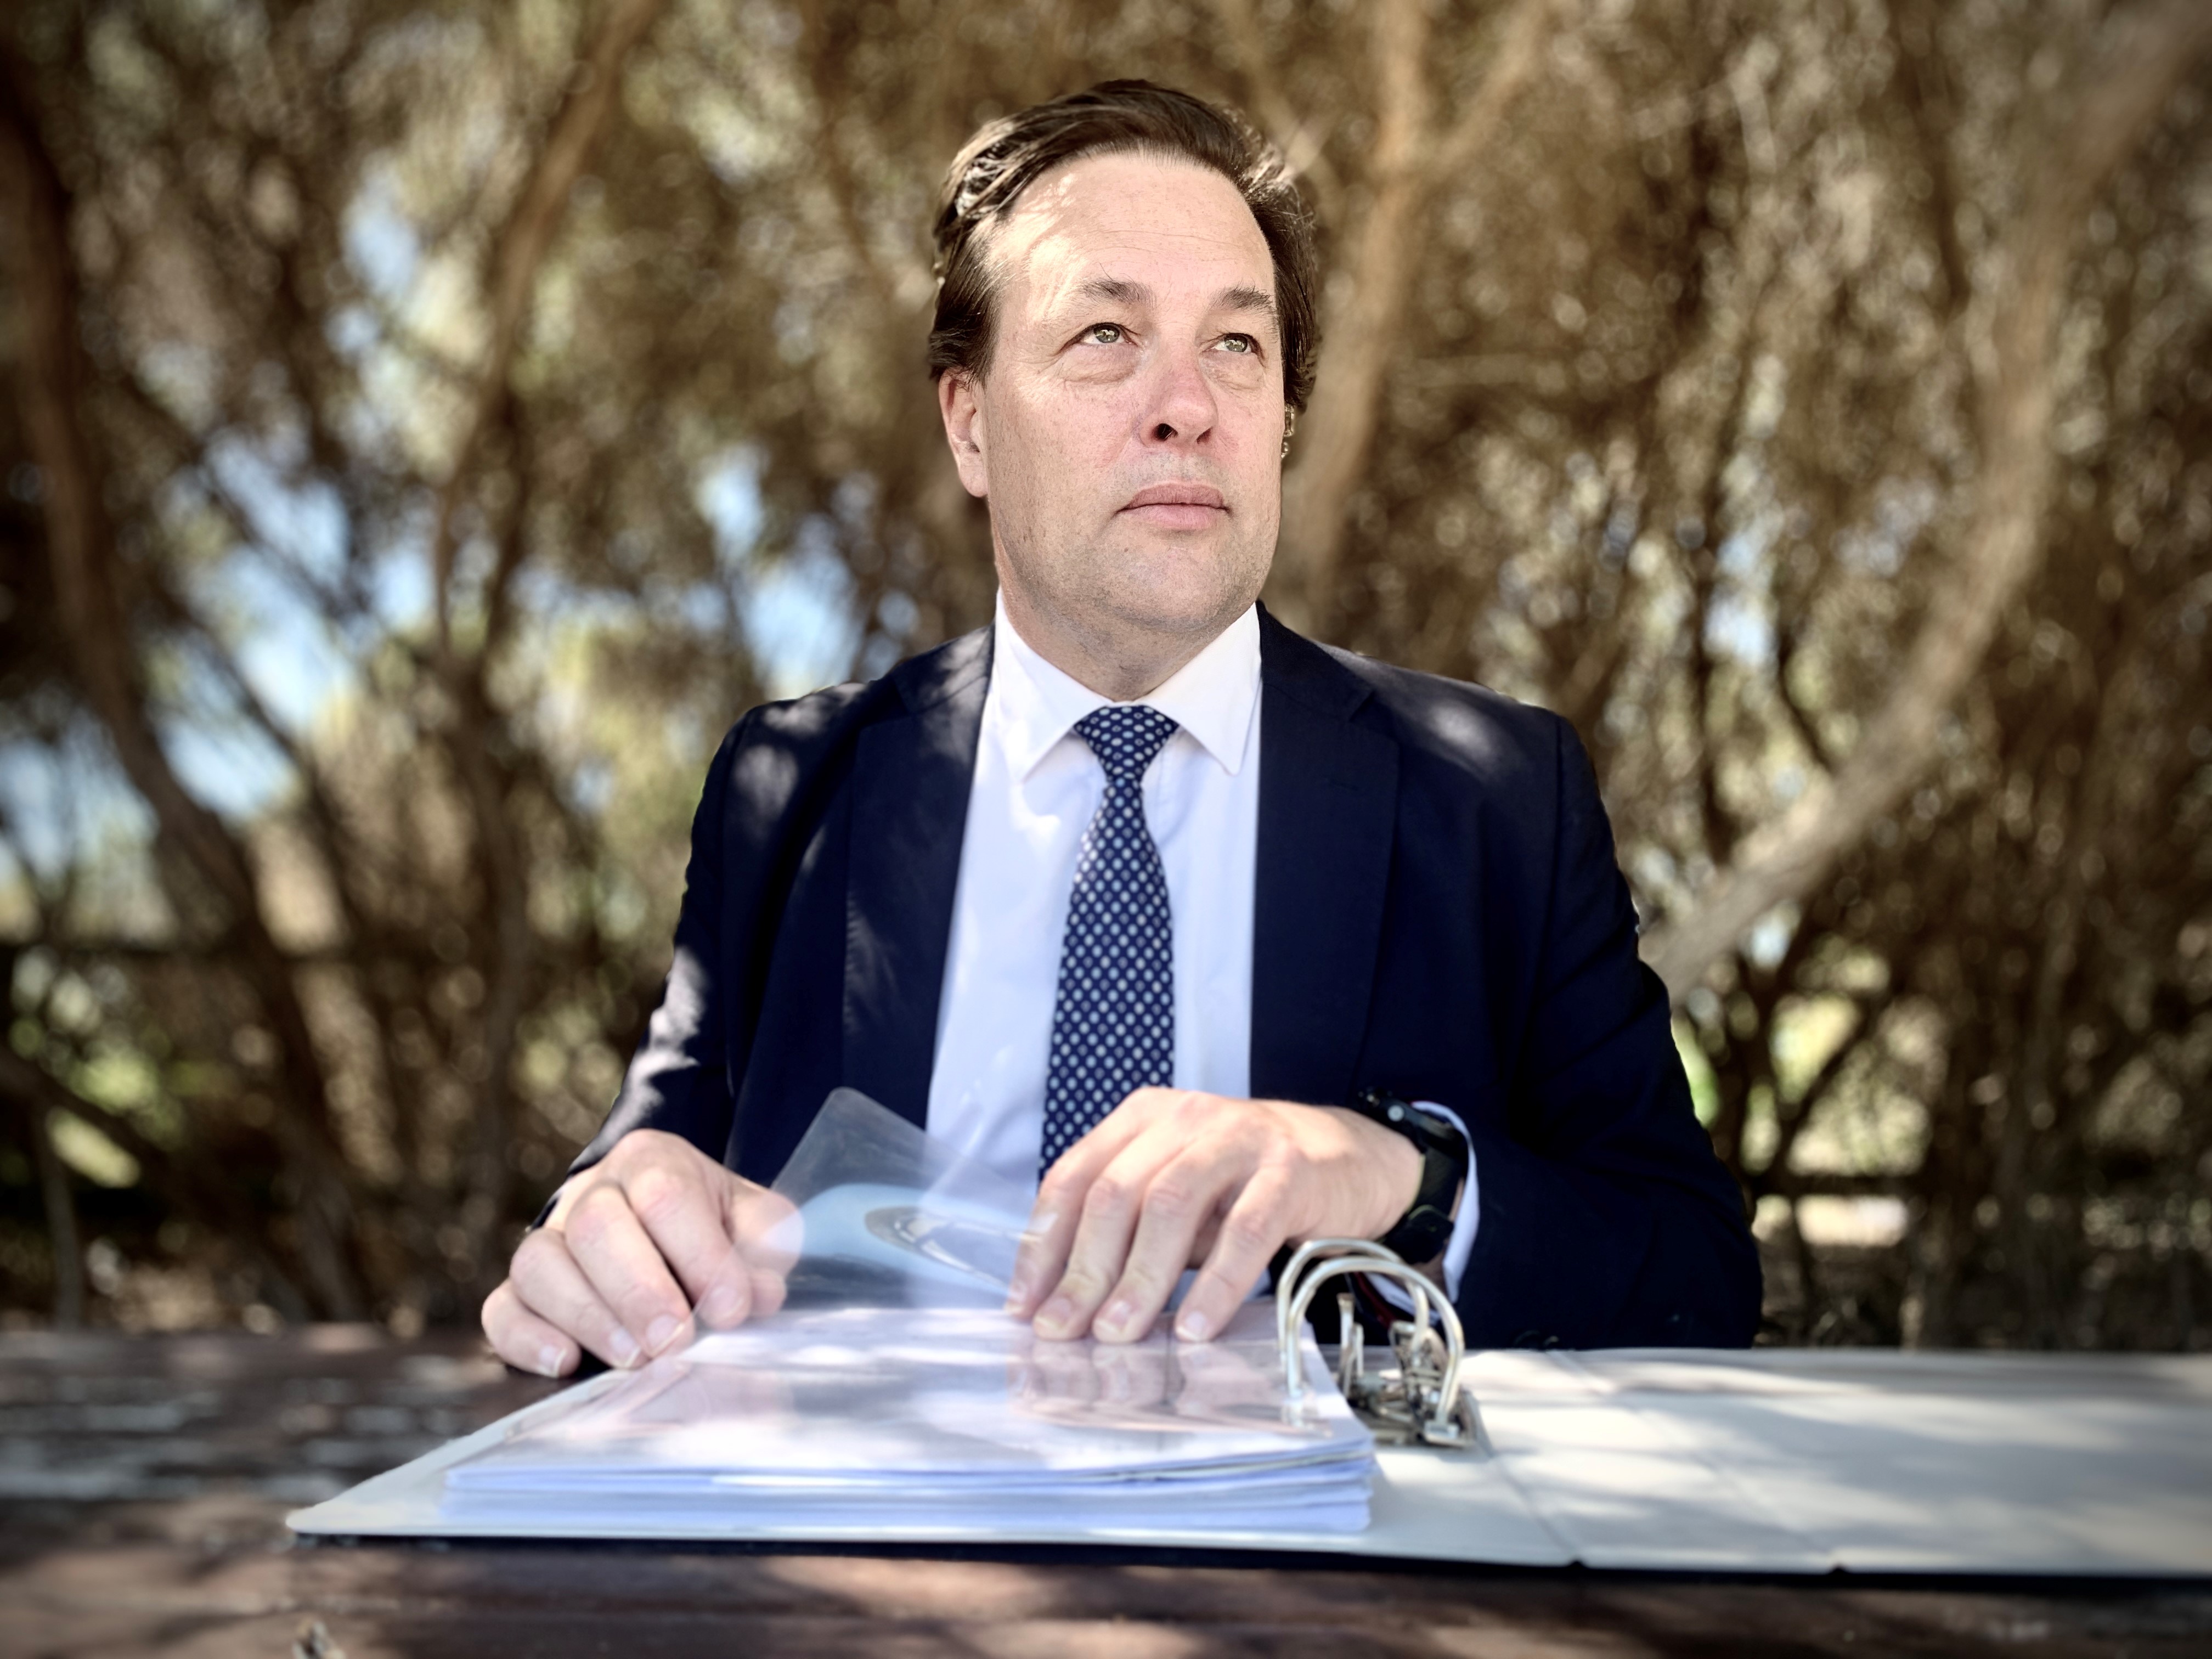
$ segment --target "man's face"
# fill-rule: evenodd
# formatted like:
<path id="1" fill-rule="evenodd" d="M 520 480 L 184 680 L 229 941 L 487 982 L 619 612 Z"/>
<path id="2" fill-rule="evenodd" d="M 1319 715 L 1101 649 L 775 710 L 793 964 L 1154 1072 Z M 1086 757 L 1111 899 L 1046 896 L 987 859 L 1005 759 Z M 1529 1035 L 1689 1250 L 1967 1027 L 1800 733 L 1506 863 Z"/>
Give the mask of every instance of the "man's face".
<path id="1" fill-rule="evenodd" d="M 1096 655 L 1114 656 L 1117 642 L 1182 635 L 1199 647 L 1257 598 L 1273 556 L 1279 521 L 1284 374 L 1269 250 L 1251 213 L 1227 179 L 1193 163 L 1138 153 L 1085 156 L 1032 184 L 993 234 L 989 252 L 999 276 L 994 350 L 982 380 L 945 375 L 939 396 L 963 484 L 989 501 L 998 571 L 1011 613 L 1034 645 L 1037 623 Z"/>

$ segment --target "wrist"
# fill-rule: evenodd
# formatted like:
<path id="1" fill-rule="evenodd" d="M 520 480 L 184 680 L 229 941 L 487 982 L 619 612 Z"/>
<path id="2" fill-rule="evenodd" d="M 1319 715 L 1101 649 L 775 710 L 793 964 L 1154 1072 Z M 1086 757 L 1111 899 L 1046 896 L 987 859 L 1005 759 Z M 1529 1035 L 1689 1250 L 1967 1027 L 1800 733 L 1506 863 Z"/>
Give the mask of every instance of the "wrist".
<path id="1" fill-rule="evenodd" d="M 1410 1140 L 1350 1109 L 1324 1107 L 1343 1127 L 1358 1164 L 1358 1177 L 1345 1184 L 1347 1190 L 1360 1194 L 1359 1206 L 1343 1229 L 1345 1236 L 1377 1240 L 1395 1227 L 1417 1200 L 1424 1170 L 1421 1150 Z"/>
<path id="2" fill-rule="evenodd" d="M 1374 1237 L 1405 1261 L 1419 1265 L 1438 1259 L 1451 1237 L 1470 1169 L 1472 1154 L 1463 1131 L 1445 1114 L 1426 1111 L 1384 1087 L 1369 1086 L 1352 1096 L 1349 1109 L 1406 1142 L 1418 1161 L 1416 1188 L 1393 1221 Z"/>

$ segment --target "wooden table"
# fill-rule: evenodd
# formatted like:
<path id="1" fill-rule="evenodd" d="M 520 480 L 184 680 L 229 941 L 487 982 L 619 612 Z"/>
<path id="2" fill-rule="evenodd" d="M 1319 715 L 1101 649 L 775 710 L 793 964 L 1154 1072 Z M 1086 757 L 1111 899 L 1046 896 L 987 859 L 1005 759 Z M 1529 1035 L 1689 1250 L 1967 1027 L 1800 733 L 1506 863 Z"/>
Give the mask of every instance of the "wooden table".
<path id="1" fill-rule="evenodd" d="M 510 1376 L 461 1334 L 395 1343 L 365 1328 L 327 1327 L 272 1336 L 0 1335 L 0 1656 L 307 1655 L 312 1659 L 525 1655 L 860 1655 L 1067 1659 L 1206 1654 L 1579 1655 L 2203 1654 L 2212 1651 L 2212 1586 L 2203 1583 L 1814 1579 L 1335 1565 L 1308 1559 L 1154 1558 L 1114 1552 L 782 1551 L 512 1545 L 314 1547 L 291 1540 L 282 1516 L 544 1395 L 552 1385 Z"/>

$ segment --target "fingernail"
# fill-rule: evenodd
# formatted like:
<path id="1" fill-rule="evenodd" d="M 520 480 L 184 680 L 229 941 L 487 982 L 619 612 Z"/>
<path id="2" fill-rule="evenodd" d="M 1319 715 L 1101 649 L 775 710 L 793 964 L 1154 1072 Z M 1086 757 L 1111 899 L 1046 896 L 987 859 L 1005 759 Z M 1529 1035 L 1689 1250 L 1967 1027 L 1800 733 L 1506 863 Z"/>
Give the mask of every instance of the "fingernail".
<path id="1" fill-rule="evenodd" d="M 1176 1334 L 1181 1340 L 1194 1343 L 1205 1341 L 1212 1333 L 1212 1322 L 1203 1313 L 1194 1310 L 1187 1310 L 1179 1316 L 1176 1326 Z"/>
<path id="2" fill-rule="evenodd" d="M 537 1366 L 541 1374 L 548 1377 L 559 1377 L 565 1353 L 558 1346 L 548 1345 L 541 1348 Z"/>
<path id="3" fill-rule="evenodd" d="M 648 1352 L 657 1356 L 673 1342 L 681 1328 L 680 1322 L 670 1316 L 663 1315 L 653 1320 L 647 1328 L 645 1344 Z"/>
<path id="4" fill-rule="evenodd" d="M 715 1285 L 702 1301 L 698 1310 L 703 1321 L 713 1327 L 737 1323 L 742 1311 L 742 1302 L 737 1288 L 728 1283 Z"/>
<path id="5" fill-rule="evenodd" d="M 1026 1304 L 1030 1294 L 1030 1285 L 1026 1278 L 1018 1275 L 1010 1283 L 1005 1308 L 1009 1311 L 1017 1311 Z"/>
<path id="6" fill-rule="evenodd" d="M 637 1343 L 624 1328 L 617 1326 L 608 1340 L 616 1366 L 626 1369 L 636 1364 L 640 1357 L 640 1352 Z"/>
<path id="7" fill-rule="evenodd" d="M 1076 1309 L 1072 1298 L 1063 1295 L 1053 1297 L 1038 1314 L 1036 1322 L 1040 1328 L 1062 1328 L 1071 1324 L 1076 1315 Z"/>
<path id="8" fill-rule="evenodd" d="M 1113 1334 L 1121 1334 L 1133 1315 L 1133 1306 L 1127 1299 L 1121 1299 L 1110 1304 L 1105 1313 L 1096 1323 Z"/>

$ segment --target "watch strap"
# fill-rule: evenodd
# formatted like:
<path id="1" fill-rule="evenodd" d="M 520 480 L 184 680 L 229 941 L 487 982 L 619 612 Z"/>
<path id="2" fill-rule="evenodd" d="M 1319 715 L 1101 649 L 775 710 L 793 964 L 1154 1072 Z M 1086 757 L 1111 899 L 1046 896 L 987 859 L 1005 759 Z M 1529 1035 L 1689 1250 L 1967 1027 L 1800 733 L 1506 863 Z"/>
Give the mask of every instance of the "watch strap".
<path id="1" fill-rule="evenodd" d="M 1466 1140 L 1451 1124 L 1419 1110 L 1401 1097 L 1378 1087 L 1361 1090 L 1350 1102 L 1350 1109 L 1411 1140 L 1422 1153 L 1422 1176 L 1413 1200 L 1404 1215 L 1378 1242 L 1404 1260 L 1416 1266 L 1431 1261 L 1442 1254 L 1453 1231 L 1455 1206 L 1471 1161 Z"/>

